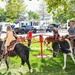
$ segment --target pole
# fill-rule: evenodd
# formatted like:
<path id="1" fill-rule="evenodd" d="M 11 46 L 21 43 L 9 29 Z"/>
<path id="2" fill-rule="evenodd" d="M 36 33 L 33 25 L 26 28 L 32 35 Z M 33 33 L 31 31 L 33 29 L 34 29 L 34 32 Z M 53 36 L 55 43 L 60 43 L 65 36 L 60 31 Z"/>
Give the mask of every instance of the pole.
<path id="1" fill-rule="evenodd" d="M 39 35 L 40 43 L 40 47 L 41 51 L 40 54 L 42 58 L 42 53 L 43 55 L 42 50 L 42 45 L 43 39 L 42 35 Z"/>

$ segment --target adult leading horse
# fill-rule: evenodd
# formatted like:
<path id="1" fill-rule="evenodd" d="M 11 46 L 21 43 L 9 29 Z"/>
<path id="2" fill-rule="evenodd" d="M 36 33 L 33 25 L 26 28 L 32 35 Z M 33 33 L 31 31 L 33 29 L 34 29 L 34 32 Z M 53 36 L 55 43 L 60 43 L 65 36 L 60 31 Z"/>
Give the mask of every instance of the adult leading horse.
<path id="1" fill-rule="evenodd" d="M 13 51 L 8 52 L 8 55 L 5 55 L 3 58 L 3 51 L 1 47 L 2 47 L 3 41 L 0 41 L 0 62 L 1 64 L 1 60 L 4 58 L 7 68 L 7 71 L 9 69 L 9 65 L 7 59 L 8 56 L 12 57 L 18 55 L 21 59 L 21 65 L 25 66 L 24 65 L 25 61 L 26 62 L 30 71 L 32 72 L 32 71 L 29 60 L 29 48 L 26 46 L 20 43 L 17 43 L 15 46 Z"/>

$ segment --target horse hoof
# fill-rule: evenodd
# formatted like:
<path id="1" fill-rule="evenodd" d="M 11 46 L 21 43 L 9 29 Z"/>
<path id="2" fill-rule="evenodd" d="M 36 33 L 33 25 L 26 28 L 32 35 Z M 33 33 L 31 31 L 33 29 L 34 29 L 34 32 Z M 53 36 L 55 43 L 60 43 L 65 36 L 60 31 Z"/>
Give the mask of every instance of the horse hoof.
<path id="1" fill-rule="evenodd" d="M 33 71 L 33 69 L 30 69 L 31 74 Z"/>

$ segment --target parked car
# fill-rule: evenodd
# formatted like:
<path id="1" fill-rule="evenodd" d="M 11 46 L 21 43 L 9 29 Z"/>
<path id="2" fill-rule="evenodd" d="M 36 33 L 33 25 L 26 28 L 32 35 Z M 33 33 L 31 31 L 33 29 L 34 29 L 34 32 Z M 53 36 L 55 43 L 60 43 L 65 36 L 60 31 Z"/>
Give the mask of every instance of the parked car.
<path id="1" fill-rule="evenodd" d="M 46 32 L 50 32 L 53 31 L 54 27 L 53 25 L 49 25 L 46 30 Z"/>
<path id="2" fill-rule="evenodd" d="M 46 32 L 49 31 L 49 32 L 53 31 L 54 27 L 58 28 L 60 26 L 57 24 L 51 24 L 47 27 Z"/>
<path id="3" fill-rule="evenodd" d="M 30 30 L 33 30 L 33 33 L 36 33 L 37 31 L 37 29 L 30 25 L 26 25 L 21 27 L 15 28 L 14 29 L 17 34 L 21 33 L 22 34 L 26 33 Z"/>
<path id="4" fill-rule="evenodd" d="M 20 27 L 15 27 L 14 30 L 16 34 L 19 34 L 20 32 Z"/>

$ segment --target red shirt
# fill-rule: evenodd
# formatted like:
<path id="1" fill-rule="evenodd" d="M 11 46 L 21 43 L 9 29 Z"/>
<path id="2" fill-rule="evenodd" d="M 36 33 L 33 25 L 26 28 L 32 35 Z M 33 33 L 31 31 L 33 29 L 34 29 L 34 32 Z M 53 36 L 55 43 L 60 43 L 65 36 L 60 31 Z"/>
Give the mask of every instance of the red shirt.
<path id="1" fill-rule="evenodd" d="M 32 39 L 32 30 L 28 31 L 26 38 L 30 40 Z"/>

